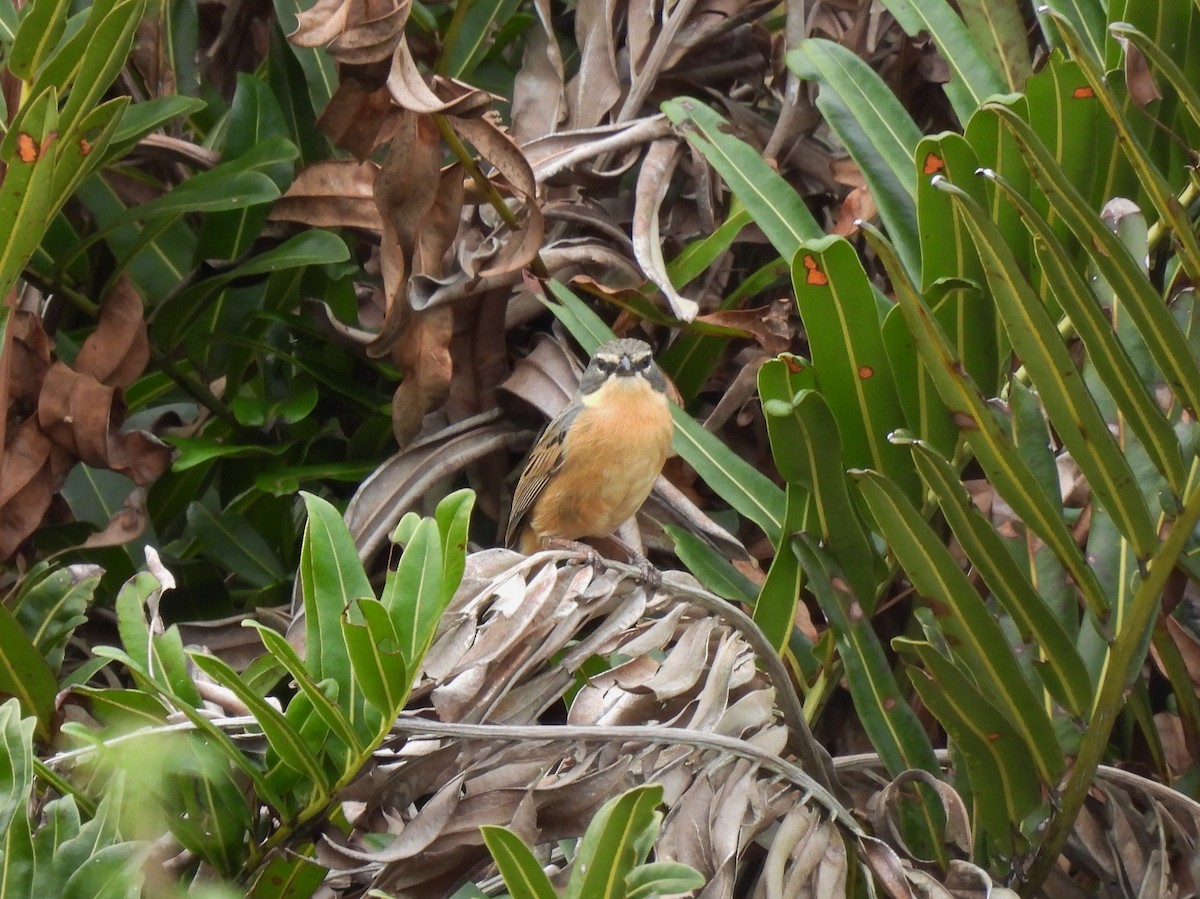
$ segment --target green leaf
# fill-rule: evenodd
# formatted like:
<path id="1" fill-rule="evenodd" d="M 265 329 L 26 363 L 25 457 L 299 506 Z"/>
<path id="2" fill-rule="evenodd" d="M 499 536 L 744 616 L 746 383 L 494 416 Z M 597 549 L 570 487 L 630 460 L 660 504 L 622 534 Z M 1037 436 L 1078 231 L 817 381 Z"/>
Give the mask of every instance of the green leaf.
<path id="1" fill-rule="evenodd" d="M 115 79 L 128 58 L 136 29 L 145 11 L 147 0 L 117 0 L 108 13 L 103 15 L 88 38 L 78 65 L 73 84 L 61 112 L 61 121 L 69 127 L 85 111 L 94 108 Z M 90 31 L 92 19 L 104 5 L 98 3 L 86 25 Z"/>
<path id="2" fill-rule="evenodd" d="M 332 56 L 322 48 L 304 48 L 295 46 L 288 42 L 287 48 L 297 60 L 304 72 L 311 106 L 315 111 L 325 109 L 338 83 L 337 65 Z M 274 5 L 281 29 L 286 35 L 294 32 L 297 27 L 297 15 L 304 8 L 308 8 L 311 4 L 297 0 L 274 0 Z"/>
<path id="3" fill-rule="evenodd" d="M 754 605 L 753 619 L 775 649 L 782 654 L 795 632 L 795 616 L 805 582 L 805 572 L 795 555 L 775 543 L 776 550 Z M 786 539 L 804 529 L 812 500 L 807 491 L 798 482 L 789 482 L 785 490 L 785 515 L 780 539 Z"/>
<path id="4" fill-rule="evenodd" d="M 187 670 L 187 663 L 178 629 L 175 625 L 160 633 L 152 633 L 143 611 L 149 606 L 157 607 L 163 591 L 162 585 L 154 575 L 148 572 L 140 572 L 123 585 L 116 600 L 118 627 L 124 649 L 151 681 L 164 691 L 180 697 L 181 701 L 193 708 L 201 706 L 201 698 Z"/>
<path id="5" fill-rule="evenodd" d="M 239 73 L 231 107 L 224 122 L 223 145 L 219 146 L 224 160 L 233 161 L 251 152 L 265 141 L 286 138 L 287 133 L 282 111 L 265 80 L 247 73 Z M 265 205 L 214 213 L 205 220 L 200 235 L 200 251 L 204 259 L 235 259 L 247 252 L 258 237 L 270 211 Z M 294 175 L 293 160 L 276 159 L 258 168 L 282 191 L 289 187 Z"/>
<path id="6" fill-rule="evenodd" d="M 1009 720 L 1033 756 L 1042 785 L 1054 786 L 1064 767 L 1063 753 L 1054 737 L 1052 725 L 1044 706 L 1025 678 L 999 626 L 947 548 L 900 490 L 880 475 L 862 471 L 854 476 L 881 530 L 918 593 L 928 601 L 948 642 L 953 646 L 960 670 L 968 671 L 981 690 Z"/>
<path id="7" fill-rule="evenodd" d="M 654 899 L 659 896 L 681 893 L 702 888 L 706 882 L 704 877 L 700 872 L 688 865 L 678 862 L 667 862 L 663 861 L 639 865 L 627 877 L 625 899 Z"/>
<path id="8" fill-rule="evenodd" d="M 925 729 L 899 686 L 887 652 L 855 598 L 847 591 L 844 577 L 814 536 L 801 533 L 791 539 L 790 546 L 808 577 L 808 585 L 830 624 L 858 719 L 887 770 L 894 776 L 914 767 L 931 772 L 939 772 L 939 765 Z M 944 840 L 945 815 L 929 791 L 917 790 L 911 802 L 902 804 L 905 836 L 919 846 L 924 856 L 945 857 Z"/>
<path id="9" fill-rule="evenodd" d="M 925 482 L 933 492 L 957 540 L 967 557 L 1017 626 L 1022 638 L 1035 646 L 1041 660 L 1040 671 L 1051 692 L 1073 715 L 1082 716 L 1091 705 L 1092 685 L 1087 671 L 1071 637 L 1061 625 L 1005 545 L 1002 537 L 975 506 L 949 464 L 927 445 L 915 441 L 912 446 L 916 463 Z"/>
<path id="10" fill-rule="evenodd" d="M 962 672 L 926 643 L 896 637 L 892 644 L 903 656 L 916 656 L 929 672 L 910 666 L 908 672 L 921 700 L 942 725 L 966 760 L 972 794 L 982 825 L 1006 854 L 1011 854 L 1013 838 L 1023 820 L 1042 805 L 1041 792 L 1037 779 L 1029 775 L 1034 768 L 1034 760 L 1025 744 L 1006 719 Z"/>
<path id="11" fill-rule="evenodd" d="M 147 221 L 158 218 L 193 213 L 240 209 L 258 204 L 270 203 L 280 196 L 280 192 L 272 180 L 258 171 L 227 171 L 214 169 L 209 171 L 195 174 L 158 198 L 131 208 L 111 222 L 106 224 L 106 228 L 132 221 Z"/>
<path id="12" fill-rule="evenodd" d="M 112 139 L 111 152 L 113 156 L 123 156 L 138 140 L 177 117 L 189 115 L 205 108 L 206 104 L 202 100 L 192 97 L 174 95 L 153 98 L 128 106 L 120 119 L 119 126 Z"/>
<path id="13" fill-rule="evenodd" d="M 851 595 L 846 590 L 840 573 L 829 564 L 828 556 L 814 536 L 802 534 L 792 539 L 791 547 L 809 577 L 809 587 L 830 623 L 857 713 L 872 744 L 889 772 L 894 776 L 912 767 L 934 772 L 938 770 L 938 762 L 921 724 L 899 688 L 883 645 Z"/>
<path id="14" fill-rule="evenodd" d="M 475 493 L 468 489 L 461 489 L 448 495 L 437 504 L 434 517 L 440 534 L 443 564 L 442 579 L 442 608 L 452 599 L 460 584 L 465 570 L 470 520 L 475 501 Z"/>
<path id="15" fill-rule="evenodd" d="M 311 858 L 313 847 L 309 844 L 294 852 L 273 854 L 265 865 L 260 868 L 246 895 L 248 899 L 309 899 L 319 888 L 328 870 Z"/>
<path id="16" fill-rule="evenodd" d="M 738 512 L 756 524 L 773 543 L 779 539 L 784 515 L 784 492 L 761 472 L 732 450 L 714 434 L 703 427 L 684 410 L 672 405 L 671 410 L 676 429 L 672 449 L 687 462 L 713 491 Z"/>
<path id="17" fill-rule="evenodd" d="M 57 127 L 56 94 L 50 90 L 25 108 L 22 124 L 26 138 L 32 139 L 37 156 L 32 159 L 8 153 L 3 157 L 7 167 L 4 175 L 3 190 L 0 194 L 0 221 L 5 221 L 7 237 L 0 245 L 0 296 L 6 296 L 42 239 L 52 214 L 53 170 L 53 155 L 41 152 L 47 133 Z M 18 132 L 10 130 L 10 136 Z"/>
<path id="18" fill-rule="evenodd" d="M 135 843 L 120 843 L 115 845 L 107 846 L 94 853 L 78 868 L 73 872 L 61 894 L 62 899 L 117 899 L 124 896 L 133 899 L 141 894 L 142 873 L 139 866 L 144 857 L 149 854 L 150 847 Z"/>
<path id="19" fill-rule="evenodd" d="M 1048 0 L 1043 4 L 1036 5 L 1034 9 L 1048 43 L 1052 46 L 1065 50 L 1065 45 L 1054 23 L 1059 18 L 1067 20 L 1082 37 L 1088 53 L 1097 60 L 1103 59 L 1106 27 L 1106 4 L 1093 0 Z"/>
<path id="20" fill-rule="evenodd" d="M 482 825 L 479 829 L 511 896 L 532 899 L 557 899 L 557 894 L 537 859 L 517 834 L 507 828 L 494 825 Z"/>
<path id="21" fill-rule="evenodd" d="M 39 2 L 29 4 L 18 25 L 8 57 L 5 61 L 7 69 L 20 80 L 30 82 L 45 60 L 51 53 L 65 31 L 70 4 L 69 0 L 39 0 Z"/>
<path id="22" fill-rule="evenodd" d="M 1047 223 L 1024 197 L 1011 189 L 1003 179 L 996 177 L 996 181 L 1039 239 L 1036 244 L 1037 254 L 1051 292 L 1070 320 L 1088 352 L 1088 360 L 1110 393 L 1129 426 L 1137 436 L 1177 496 L 1182 494 L 1186 477 L 1179 442 L 1170 423 L 1143 381 L 1105 311 L 1097 301 Z"/>
<path id="23" fill-rule="evenodd" d="M 492 48 L 494 33 L 507 22 L 520 7 L 520 0 L 464 0 L 455 5 L 453 17 L 444 37 L 442 51 L 436 66 L 438 74 L 457 79 L 467 79 Z"/>
<path id="24" fill-rule="evenodd" d="M 260 797 L 279 810 L 287 807 L 282 795 L 276 791 L 260 769 L 247 757 L 228 735 L 204 714 L 197 710 L 198 702 L 194 704 L 173 693 L 168 685 L 157 683 L 148 670 L 134 657 L 115 648 L 106 646 L 96 646 L 93 651 L 98 656 L 115 660 L 125 665 L 141 688 L 148 692 L 161 694 L 178 712 L 182 713 L 219 753 L 246 776 Z"/>
<path id="25" fill-rule="evenodd" d="M 664 529 L 673 542 L 675 554 L 689 571 L 710 591 L 730 601 L 752 604 L 756 601 L 758 590 L 755 584 L 738 570 L 724 555 L 712 547 L 691 531 L 677 526 L 665 525 Z"/>
<path id="26" fill-rule="evenodd" d="M 816 105 L 860 169 L 888 233 L 910 272 L 920 272 L 920 251 L 915 203 L 917 181 L 912 162 L 915 149 L 922 136 L 921 131 L 885 82 L 851 49 L 827 40 L 813 38 L 805 40 L 786 56 L 787 65 L 802 78 L 818 80 L 821 86 Z"/>
<path id="27" fill-rule="evenodd" d="M 193 651 L 188 655 L 198 667 L 234 693 L 247 707 L 280 759 L 295 771 L 304 775 L 307 783 L 325 793 L 332 785 L 316 757 L 279 711 L 247 686 L 229 665 L 215 656 Z"/>
<path id="28" fill-rule="evenodd" d="M 732 126 L 718 114 L 692 98 L 680 97 L 662 104 L 663 111 L 674 124 L 683 127 L 684 135 L 706 158 L 749 212 L 758 226 L 785 260 L 792 260 L 803 241 L 820 238 L 825 233 L 795 190 L 746 143 L 734 135 Z"/>
<path id="29" fill-rule="evenodd" d="M 201 543 L 201 553 L 224 570 L 231 571 L 253 586 L 262 588 L 283 580 L 285 574 L 282 562 L 259 532 L 244 518 L 229 510 L 213 510 L 203 502 L 194 502 L 188 507 L 186 515 L 188 523 Z"/>
<path id="30" fill-rule="evenodd" d="M 305 613 L 307 668 L 316 680 L 331 678 L 338 683 L 341 695 L 346 698 L 351 695 L 352 678 L 347 651 L 340 624 L 342 610 L 353 600 L 375 595 L 368 581 L 351 536 L 340 515 L 328 502 L 310 493 L 301 492 L 308 515 L 301 552 L 300 583 Z M 349 717 L 355 720 L 352 708 Z"/>
<path id="31" fill-rule="evenodd" d="M 655 811 L 663 800 L 663 787 L 657 783 L 634 788 L 606 802 L 593 817 L 578 846 L 566 892 L 571 899 L 617 899 L 625 896 L 625 879 L 638 862 L 636 846 L 644 832 L 657 826 Z"/>
<path id="32" fill-rule="evenodd" d="M 804 520 L 804 530 L 817 534 L 846 573 L 853 593 L 867 615 L 872 613 L 874 605 L 877 558 L 858 513 L 851 502 L 845 472 L 849 465 L 844 457 L 838 428 L 825 398 L 814 390 L 803 388 L 793 395 L 785 395 L 779 372 L 787 370 L 784 361 L 772 360 L 760 367 L 759 386 L 770 441 L 777 468 L 787 482 L 801 487 L 810 498 L 809 511 Z"/>
<path id="33" fill-rule="evenodd" d="M 922 258 L 921 278 L 912 278 L 927 292 L 940 279 L 955 278 L 983 285 L 983 270 L 962 216 L 948 196 L 932 187 L 932 177 L 940 173 L 969 190 L 977 190 L 976 197 L 982 202 L 986 200 L 986 184 L 972 177 L 981 165 L 975 150 L 961 134 L 944 133 L 939 135 L 923 137 L 917 144 L 914 155 L 917 173 L 917 208 Z M 979 374 L 972 369 L 972 374 L 978 378 Z"/>
<path id="34" fill-rule="evenodd" d="M 355 732 L 349 716 L 331 700 L 312 677 L 308 668 L 285 638 L 273 630 L 255 621 L 247 621 L 247 626 L 253 627 L 258 633 L 266 648 L 288 672 L 295 681 L 300 691 L 309 701 L 316 715 L 332 733 L 336 734 L 345 745 L 359 752 L 365 747 Z"/>
<path id="35" fill-rule="evenodd" d="M 57 684 L 54 673 L 6 606 L 0 603 L 0 694 L 11 696 L 19 700 L 25 713 L 36 717 L 38 737 L 44 740 L 50 738 L 50 727 L 53 716 Z"/>
<path id="36" fill-rule="evenodd" d="M 52 204 L 55 209 L 61 208 L 70 198 L 81 181 L 107 159 L 112 141 L 130 104 L 129 98 L 119 97 L 90 110 L 54 143 L 54 182 Z"/>
<path id="37" fill-rule="evenodd" d="M 1025 121 L 1004 107 L 988 105 L 987 110 L 996 115 L 1017 140 L 1018 146 L 1039 186 L 1049 199 L 1057 215 L 1061 216 L 1081 243 L 1099 249 L 1091 255 L 1099 272 L 1122 300 L 1122 306 L 1133 320 L 1154 357 L 1162 368 L 1168 383 L 1179 395 L 1182 402 L 1190 408 L 1200 408 L 1200 366 L 1170 313 L 1139 266 L 1118 238 L 1089 207 L 1081 193 L 1063 177 L 1056 163 Z"/>
<path id="38" fill-rule="evenodd" d="M 380 598 L 392 621 L 400 640 L 399 648 L 408 670 L 413 672 L 417 670 L 432 640 L 445 605 L 453 594 L 447 595 L 443 588 L 443 559 L 437 524 L 429 519 L 421 519 L 408 540 L 396 570 L 389 572 Z"/>
<path id="39" fill-rule="evenodd" d="M 963 431 L 968 445 L 993 484 L 1025 524 L 1041 537 L 1071 574 L 1093 613 L 1102 620 L 1107 616 L 1107 603 L 1104 592 L 1062 518 L 1057 496 L 1051 496 L 1039 488 L 1036 477 L 1016 451 L 998 416 L 968 376 L 945 334 L 931 311 L 914 289 L 890 246 L 873 228 L 866 226 L 864 233 L 892 278 L 897 300 L 920 352 L 944 402 L 952 411 L 966 417 L 972 423 Z"/>
<path id="40" fill-rule="evenodd" d="M 157 726 L 164 723 L 170 711 L 157 696 L 130 689 L 97 688 L 83 685 L 76 688 L 71 692 L 87 698 L 90 712 L 104 728 L 123 733 L 139 727 Z"/>
<path id="41" fill-rule="evenodd" d="M 10 602 L 10 610 L 52 670 L 57 670 L 62 663 L 63 645 L 77 626 L 86 621 L 85 612 L 104 572 L 98 566 L 82 564 L 53 568 L 45 562 L 26 574 Z"/>
<path id="42" fill-rule="evenodd" d="M 886 316 L 881 333 L 894 376 L 899 404 L 910 430 L 947 454 L 952 454 L 957 444 L 959 432 L 951 414 L 939 395 L 935 384 L 917 350 L 916 343 L 909 331 L 901 309 L 895 306 Z M 963 330 L 954 326 L 967 321 L 970 299 L 978 299 L 978 291 L 949 291 L 935 313 L 948 332 L 962 335 Z"/>
<path id="43" fill-rule="evenodd" d="M 965 24 L 990 63 L 1002 76 L 1007 88 L 1013 91 L 1023 90 L 1027 79 L 1032 73 L 1028 36 L 1021 3 L 1017 0 L 962 0 L 959 4 Z"/>
<path id="44" fill-rule="evenodd" d="M 884 0 L 884 5 L 909 36 L 915 36 L 925 30 L 936 45 L 940 55 L 950 67 L 951 80 L 943 87 L 960 121 L 965 123 L 976 109 L 990 96 L 1003 92 L 1008 88 L 1004 80 L 992 65 L 962 20 L 945 0 Z"/>
<path id="45" fill-rule="evenodd" d="M 32 743 L 36 720 L 32 717 L 23 717 L 18 699 L 11 698 L 0 704 L 0 745 L 4 749 L 0 754 L 0 834 L 23 828 L 28 839 L 27 804 L 32 791 L 33 773 L 33 757 Z M 6 865 L 11 862 L 11 857 L 5 860 Z"/>
<path id="46" fill-rule="evenodd" d="M 1054 20 L 1060 35 L 1117 132 L 1118 144 L 1158 213 L 1164 225 L 1170 228 L 1177 243 L 1176 249 L 1180 262 L 1193 279 L 1200 278 L 1200 244 L 1186 212 L 1176 196 L 1176 192 L 1156 165 L 1146 147 L 1124 112 L 1123 105 L 1098 62 L 1088 56 L 1083 38 L 1068 19 L 1052 11 L 1046 14 Z"/>
<path id="47" fill-rule="evenodd" d="M 1056 324 L 1023 276 L 1013 255 L 1003 246 L 1003 239 L 982 208 L 956 187 L 945 181 L 940 184 L 964 210 L 1009 338 L 1036 385 L 1050 420 L 1090 483 L 1092 491 L 1114 517 L 1123 534 L 1132 542 L 1140 559 L 1148 558 L 1157 542 L 1156 531 L 1146 503 L 1124 453 L 1117 444 L 1057 330 Z"/>
<path id="48" fill-rule="evenodd" d="M 406 703 L 411 685 L 410 670 L 415 674 L 419 667 L 407 668 L 401 648 L 401 639 L 385 607 L 377 600 L 365 598 L 352 602 L 342 620 L 343 633 L 355 675 L 366 700 L 380 712 L 389 725 Z M 355 612 L 362 621 L 354 621 Z"/>
<path id="49" fill-rule="evenodd" d="M 910 457 L 886 439 L 890 432 L 905 425 L 881 331 L 879 308 L 871 285 L 853 248 L 842 238 L 828 238 L 803 245 L 793 262 L 792 271 L 797 304 L 804 323 L 820 388 L 835 418 L 842 442 L 844 468 L 872 468 L 886 473 L 915 497 L 919 487 Z"/>

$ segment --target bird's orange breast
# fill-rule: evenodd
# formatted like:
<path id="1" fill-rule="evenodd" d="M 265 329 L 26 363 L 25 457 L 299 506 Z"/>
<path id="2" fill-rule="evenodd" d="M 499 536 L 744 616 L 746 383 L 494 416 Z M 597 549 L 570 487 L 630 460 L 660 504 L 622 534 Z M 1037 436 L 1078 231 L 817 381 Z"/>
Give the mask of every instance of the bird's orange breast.
<path id="1" fill-rule="evenodd" d="M 535 504 L 529 523 L 536 537 L 555 537 L 572 540 L 584 537 L 609 535 L 638 510 L 649 494 L 667 456 L 674 431 L 666 397 L 640 378 L 614 378 L 585 400 L 564 441 L 562 465 Z"/>

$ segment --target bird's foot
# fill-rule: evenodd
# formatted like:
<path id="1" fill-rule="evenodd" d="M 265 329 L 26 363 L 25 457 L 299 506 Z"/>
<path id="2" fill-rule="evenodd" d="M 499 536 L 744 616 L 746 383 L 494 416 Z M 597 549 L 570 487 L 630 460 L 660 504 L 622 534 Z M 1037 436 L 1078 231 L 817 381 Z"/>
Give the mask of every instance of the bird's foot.
<path id="1" fill-rule="evenodd" d="M 543 539 L 543 545 L 548 549 L 558 549 L 576 552 L 582 556 L 583 562 L 599 572 L 604 571 L 608 566 L 602 555 L 593 547 L 580 541 L 553 537 Z"/>
<path id="2" fill-rule="evenodd" d="M 630 562 L 640 570 L 638 581 L 651 593 L 655 592 L 662 584 L 662 573 L 642 554 L 630 548 Z"/>

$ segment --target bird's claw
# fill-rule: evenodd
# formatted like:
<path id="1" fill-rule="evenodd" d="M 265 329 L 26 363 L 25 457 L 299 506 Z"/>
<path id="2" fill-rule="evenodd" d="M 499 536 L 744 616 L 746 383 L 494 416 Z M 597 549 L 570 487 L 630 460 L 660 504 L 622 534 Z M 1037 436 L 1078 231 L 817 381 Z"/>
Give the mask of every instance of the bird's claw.
<path id="1" fill-rule="evenodd" d="M 652 594 L 662 586 L 662 573 L 644 555 L 631 549 L 630 554 L 630 562 L 639 569 L 638 581 Z"/>

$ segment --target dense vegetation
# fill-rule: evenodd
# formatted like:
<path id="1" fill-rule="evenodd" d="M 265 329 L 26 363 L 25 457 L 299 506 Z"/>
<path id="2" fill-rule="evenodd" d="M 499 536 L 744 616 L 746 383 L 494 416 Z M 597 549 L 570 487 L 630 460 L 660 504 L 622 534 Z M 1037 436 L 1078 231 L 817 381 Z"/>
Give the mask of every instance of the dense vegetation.
<path id="1" fill-rule="evenodd" d="M 1187 0 L 1057 0 L 1035 10 L 1021 0 L 886 0 L 882 3 L 323 0 L 303 11 L 291 0 L 33 0 L 0 6 L 0 388 L 7 410 L 0 443 L 0 785 L 0 894 L 65 896 L 558 895 L 1191 895 L 1198 889 L 1200 477 L 1199 239 L 1200 7 Z M 652 590 L 621 562 L 599 570 L 569 551 L 523 557 L 495 547 L 513 472 L 531 433 L 573 390 L 575 347 L 589 352 L 615 332 L 650 339 L 677 393 L 675 454 L 641 521 L 647 548 L 666 573 Z"/>

